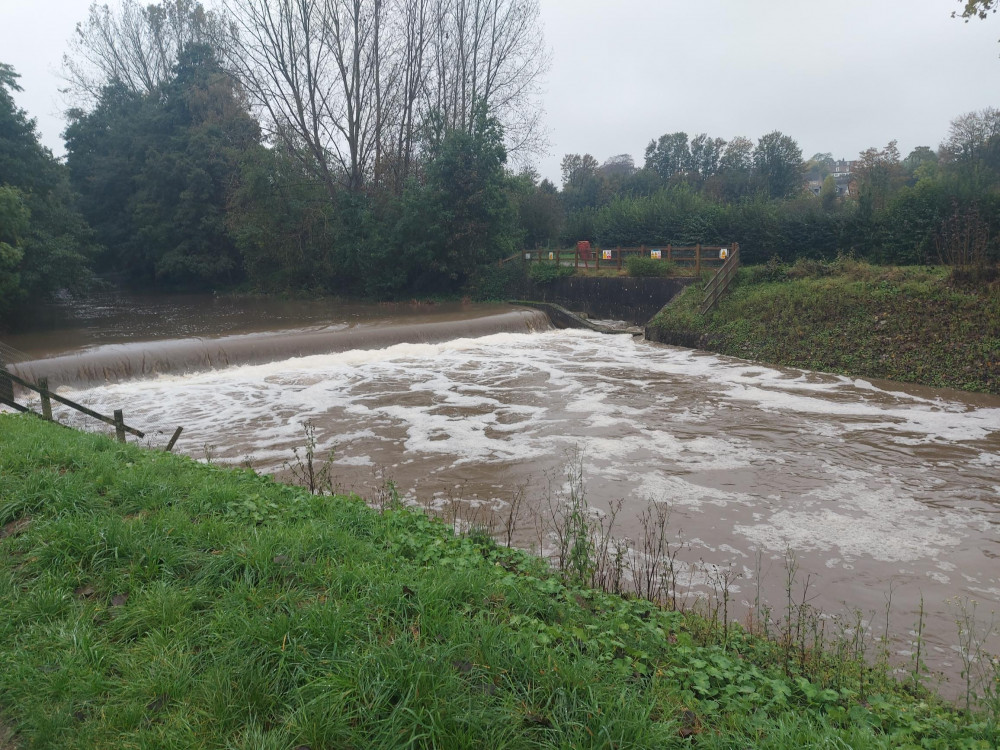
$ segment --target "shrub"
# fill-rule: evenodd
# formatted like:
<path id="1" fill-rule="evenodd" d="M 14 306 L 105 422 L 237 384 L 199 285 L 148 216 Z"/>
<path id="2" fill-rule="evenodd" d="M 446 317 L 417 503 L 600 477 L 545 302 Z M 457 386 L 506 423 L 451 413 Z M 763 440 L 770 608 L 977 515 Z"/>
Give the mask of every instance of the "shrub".
<path id="1" fill-rule="evenodd" d="M 467 285 L 465 291 L 473 299 L 477 301 L 500 301 L 520 296 L 525 276 L 525 269 L 523 264 L 519 262 L 511 262 L 501 266 L 494 264 L 485 265 L 478 268 Z"/>
<path id="2" fill-rule="evenodd" d="M 540 284 L 547 284 L 559 279 L 571 276 L 575 273 L 575 268 L 567 266 L 561 266 L 552 261 L 539 261 L 530 265 L 528 274 L 530 279 L 534 282 Z"/>
<path id="3" fill-rule="evenodd" d="M 822 260 L 810 259 L 799 257 L 787 270 L 787 277 L 792 279 L 811 278 L 820 278 L 831 275 L 834 271 L 833 267 Z"/>
<path id="4" fill-rule="evenodd" d="M 774 254 L 765 265 L 748 266 L 747 270 L 746 280 L 750 283 L 762 283 L 786 281 L 789 277 L 788 269 L 782 262 L 779 256 Z"/>
<path id="5" fill-rule="evenodd" d="M 625 265 L 629 276 L 634 277 L 660 277 L 672 275 L 675 269 L 675 265 L 673 262 L 640 256 L 628 256 L 625 261 Z"/>

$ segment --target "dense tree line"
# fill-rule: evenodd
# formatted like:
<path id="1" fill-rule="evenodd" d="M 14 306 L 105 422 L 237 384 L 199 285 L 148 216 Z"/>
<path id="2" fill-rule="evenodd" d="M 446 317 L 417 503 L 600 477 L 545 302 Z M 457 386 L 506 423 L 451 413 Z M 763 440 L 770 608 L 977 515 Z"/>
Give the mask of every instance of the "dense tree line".
<path id="1" fill-rule="evenodd" d="M 787 261 L 799 257 L 832 257 L 846 251 L 877 262 L 898 263 L 948 262 L 960 240 L 976 246 L 984 262 L 998 258 L 1000 223 L 1000 111 L 990 108 L 956 118 L 938 151 L 920 146 L 902 159 L 895 142 L 862 151 L 838 181 L 832 175 L 836 163 L 830 154 L 817 154 L 805 162 L 795 140 L 779 132 L 768 133 L 755 143 L 744 136 L 727 141 L 702 134 L 690 139 L 685 132 L 669 133 L 649 142 L 641 169 L 625 156 L 615 156 L 602 164 L 590 155 L 567 154 L 562 163 L 562 232 L 550 241 L 590 240 L 604 246 L 651 244 L 741 243 L 748 262 L 763 262 L 776 255 Z M 822 186 L 817 192 L 805 188 L 809 181 Z"/>
<path id="2" fill-rule="evenodd" d="M 301 289 L 381 296 L 455 292 L 478 265 L 511 253 L 521 242 L 516 220 L 531 191 L 507 173 L 508 153 L 527 153 L 539 136 L 533 96 L 545 63 L 534 0 L 228 0 L 209 10 L 193 0 L 165 0 L 147 7 L 127 0 L 115 11 L 95 3 L 77 29 L 65 67 L 79 107 L 71 111 L 66 134 L 67 164 L 83 210 L 103 247 L 97 270 L 119 272 L 135 284 L 206 289 L 245 282 L 262 289 Z"/>
<path id="3" fill-rule="evenodd" d="M 25 298 L 85 286 L 93 271 L 146 287 L 195 289 L 248 288 L 353 294 L 381 298 L 421 294 L 452 294 L 466 289 L 481 268 L 524 247 L 566 246 L 584 238 L 606 246 L 741 242 L 747 262 L 854 253 L 875 261 L 903 263 L 996 259 L 1000 213 L 1000 112 L 992 108 L 957 117 L 939 148 L 919 147 L 903 158 L 894 142 L 859 153 L 845 178 L 829 153 L 805 160 L 795 139 L 776 130 L 755 140 L 671 132 L 650 140 L 641 166 L 627 153 L 599 161 L 589 154 L 565 154 L 559 188 L 527 167 L 515 173 L 510 157 L 524 160 L 538 140 L 536 86 L 545 65 L 535 0 L 224 0 L 207 9 L 196 0 L 164 0 L 148 5 L 126 0 L 114 9 L 94 3 L 72 40 L 64 68 L 78 106 L 69 111 L 64 164 L 40 146 L 33 121 L 13 103 L 18 78 L 10 66 L 0 66 L 0 318 Z"/>
<path id="4" fill-rule="evenodd" d="M 82 289 L 90 279 L 90 261 L 96 248 L 92 232 L 76 208 L 76 197 L 70 186 L 67 169 L 52 156 L 51 152 L 40 145 L 35 123 L 14 101 L 13 94 L 20 90 L 17 73 L 8 64 L 0 63 L 0 322 L 25 299 L 41 297 L 63 289 Z"/>

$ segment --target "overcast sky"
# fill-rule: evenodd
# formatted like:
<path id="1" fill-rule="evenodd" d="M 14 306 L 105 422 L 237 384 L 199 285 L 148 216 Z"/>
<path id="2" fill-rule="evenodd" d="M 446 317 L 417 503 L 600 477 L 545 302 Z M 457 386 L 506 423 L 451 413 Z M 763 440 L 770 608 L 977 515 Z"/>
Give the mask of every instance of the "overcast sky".
<path id="1" fill-rule="evenodd" d="M 897 139 L 903 156 L 918 145 L 937 146 L 945 136 L 952 117 L 1000 103 L 1000 16 L 967 24 L 949 17 L 958 0 L 566 0 L 540 0 L 546 41 L 552 56 L 543 101 L 551 153 L 536 160 L 541 174 L 559 183 L 559 163 L 564 153 L 590 153 L 600 160 L 627 152 L 641 165 L 646 144 L 660 135 L 681 130 L 729 139 L 738 134 L 755 139 L 775 129 L 796 138 L 806 158 L 817 152 L 832 152 L 837 158 L 855 158 L 861 150 Z M 44 143 L 61 155 L 64 103 L 59 95 L 61 58 L 77 21 L 83 20 L 91 0 L 0 0 L 0 62 L 11 63 L 22 76 L 18 103 L 37 119 Z"/>

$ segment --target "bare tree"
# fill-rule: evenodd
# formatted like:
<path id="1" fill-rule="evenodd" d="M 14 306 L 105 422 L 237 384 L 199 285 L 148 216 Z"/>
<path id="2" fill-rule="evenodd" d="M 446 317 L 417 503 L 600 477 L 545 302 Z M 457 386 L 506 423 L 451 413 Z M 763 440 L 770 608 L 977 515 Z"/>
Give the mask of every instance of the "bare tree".
<path id="1" fill-rule="evenodd" d="M 78 23 L 69 45 L 71 51 L 63 57 L 64 75 L 69 85 L 67 92 L 83 105 L 95 103 L 103 87 L 115 80 L 136 93 L 149 93 L 169 78 L 180 53 L 188 44 L 206 44 L 214 46 L 222 29 L 219 17 L 194 0 L 163 0 L 158 4 L 142 6 L 133 0 L 124 0 L 119 9 L 113 10 L 107 5 L 91 4 L 85 21 Z"/>
<path id="2" fill-rule="evenodd" d="M 395 107 L 390 110 L 392 119 L 388 124 L 394 135 L 394 147 L 390 155 L 381 150 L 378 160 L 380 164 L 390 163 L 386 168 L 392 172 L 392 187 L 398 193 L 402 188 L 403 182 L 409 174 L 415 147 L 416 134 L 421 115 L 418 109 L 428 74 L 426 62 L 429 43 L 431 8 L 431 0 L 397 0 L 395 16 L 401 25 L 392 37 L 396 45 L 396 56 L 397 66 L 389 81 L 397 83 Z"/>
<path id="3" fill-rule="evenodd" d="M 482 100 L 503 125 L 509 154 L 515 158 L 538 147 L 542 136 L 540 129 L 540 110 L 536 100 L 541 77 L 548 68 L 549 59 L 544 47 L 537 0 L 435 0 L 432 22 L 431 46 L 433 82 L 428 88 L 428 106 L 440 112 L 447 127 L 467 130 L 471 125 L 475 105 Z"/>
<path id="4" fill-rule="evenodd" d="M 323 182 L 332 197 L 339 189 L 361 190 L 391 149 L 390 127 L 400 106 L 397 90 L 401 74 L 395 60 L 406 47 L 394 42 L 395 29 L 388 24 L 395 7 L 386 0 L 227 0 L 225 8 L 232 21 L 226 47 L 229 64 L 240 78 L 261 118 L 266 135 L 298 156 L 305 166 Z"/>
<path id="5" fill-rule="evenodd" d="M 435 112 L 434 120 L 446 129 L 471 129 L 476 104 L 483 104 L 505 125 L 510 148 L 523 150 L 538 140 L 538 109 L 532 99 L 546 64 L 538 22 L 538 0 L 224 0 L 231 22 L 226 47 L 230 66 L 240 78 L 261 117 L 266 135 L 300 155 L 303 163 L 319 176 L 332 194 L 341 188 L 356 191 L 386 185 L 397 192 L 412 170 L 419 130 Z"/>
<path id="6" fill-rule="evenodd" d="M 382 88 L 382 68 L 383 60 L 381 35 L 385 12 L 384 0 L 339 0 L 328 4 L 328 24 L 324 31 L 329 37 L 329 46 L 338 72 L 339 90 L 337 94 L 341 116 L 332 123 L 342 137 L 331 142 L 341 172 L 347 175 L 347 187 L 353 190 L 359 189 L 379 149 L 383 126 L 386 119 L 384 107 L 389 100 Z"/>
<path id="7" fill-rule="evenodd" d="M 228 0 L 225 5 L 230 24 L 224 47 L 227 61 L 242 83 L 252 104 L 261 117 L 263 131 L 271 140 L 282 144 L 300 160 L 309 173 L 317 177 L 332 197 L 338 192 L 339 179 L 333 168 L 335 161 L 343 161 L 339 138 L 343 104 L 338 96 L 337 68 L 327 31 L 331 27 L 330 6 L 326 0 Z"/>

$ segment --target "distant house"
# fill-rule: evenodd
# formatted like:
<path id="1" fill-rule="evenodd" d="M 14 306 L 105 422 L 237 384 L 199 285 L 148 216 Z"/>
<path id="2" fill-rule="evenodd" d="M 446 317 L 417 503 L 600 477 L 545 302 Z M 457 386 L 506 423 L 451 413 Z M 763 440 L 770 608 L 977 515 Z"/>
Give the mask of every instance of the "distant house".
<path id="1" fill-rule="evenodd" d="M 849 196 L 856 197 L 857 189 L 855 175 L 858 161 L 837 160 L 833 165 L 829 175 L 834 178 L 838 197 Z M 814 194 L 818 196 L 822 188 L 823 180 L 810 180 L 807 184 L 808 189 Z"/>

